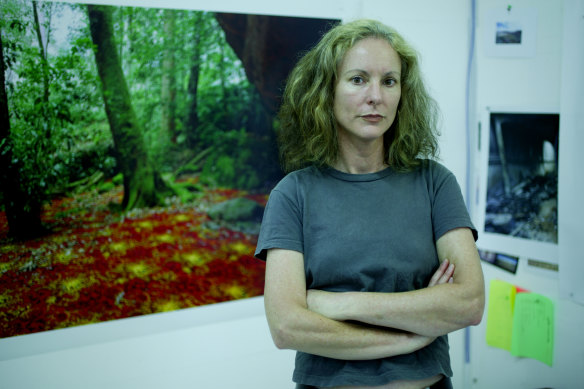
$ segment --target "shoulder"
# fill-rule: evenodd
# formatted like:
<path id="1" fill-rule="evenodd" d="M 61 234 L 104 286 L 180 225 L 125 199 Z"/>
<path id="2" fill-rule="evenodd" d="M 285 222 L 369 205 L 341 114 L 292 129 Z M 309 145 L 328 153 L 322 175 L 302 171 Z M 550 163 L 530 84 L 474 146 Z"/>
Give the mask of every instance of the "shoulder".
<path id="1" fill-rule="evenodd" d="M 453 173 L 449 169 L 439 162 L 435 160 L 429 159 L 420 159 L 420 165 L 418 169 L 422 172 L 427 174 L 431 174 L 433 176 L 441 176 L 450 175 Z"/>
<path id="2" fill-rule="evenodd" d="M 310 166 L 305 168 L 288 173 L 275 187 L 273 191 L 277 191 L 285 193 L 290 193 L 309 186 L 316 182 L 323 176 L 323 172 L 315 166 Z"/>
<path id="3" fill-rule="evenodd" d="M 420 179 L 424 181 L 427 188 L 430 193 L 448 193 L 454 191 L 460 191 L 460 186 L 454 174 L 449 169 L 439 162 L 428 159 L 423 159 L 416 173 L 419 175 Z"/>
<path id="4" fill-rule="evenodd" d="M 431 182 L 435 185 L 439 185 L 444 182 L 451 182 L 449 181 L 457 182 L 455 175 L 445 166 L 439 162 L 434 160 L 428 159 L 422 159 L 418 171 L 419 174 L 422 175 L 427 182 Z"/>

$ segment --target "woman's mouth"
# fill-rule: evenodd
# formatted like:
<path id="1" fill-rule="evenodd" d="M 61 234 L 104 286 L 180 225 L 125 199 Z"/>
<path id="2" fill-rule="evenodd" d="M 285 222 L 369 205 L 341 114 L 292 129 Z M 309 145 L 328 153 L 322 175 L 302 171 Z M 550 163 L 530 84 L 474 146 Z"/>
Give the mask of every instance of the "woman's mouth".
<path id="1" fill-rule="evenodd" d="M 384 116 L 379 114 L 364 114 L 366 115 L 362 115 L 359 117 L 366 121 L 376 123 L 382 121 L 384 118 Z"/>

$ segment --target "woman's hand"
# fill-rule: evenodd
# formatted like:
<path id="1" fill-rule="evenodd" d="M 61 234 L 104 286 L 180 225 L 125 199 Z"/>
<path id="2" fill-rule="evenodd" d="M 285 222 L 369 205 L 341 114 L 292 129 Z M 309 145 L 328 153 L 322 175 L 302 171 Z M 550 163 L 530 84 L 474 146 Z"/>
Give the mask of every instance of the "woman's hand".
<path id="1" fill-rule="evenodd" d="M 450 263 L 448 259 L 445 259 L 441 264 L 432 277 L 428 285 L 430 287 L 441 284 L 448 283 L 453 283 L 453 277 L 455 268 L 454 264 Z"/>

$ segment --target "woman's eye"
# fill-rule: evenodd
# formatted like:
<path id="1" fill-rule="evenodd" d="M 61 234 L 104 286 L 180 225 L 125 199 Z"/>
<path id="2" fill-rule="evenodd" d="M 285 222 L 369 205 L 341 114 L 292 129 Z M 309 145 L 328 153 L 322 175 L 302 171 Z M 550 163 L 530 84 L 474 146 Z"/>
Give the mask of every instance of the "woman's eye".
<path id="1" fill-rule="evenodd" d="M 391 78 L 386 80 L 385 80 L 384 84 L 387 86 L 392 86 L 396 84 L 398 82 L 395 79 Z"/>
<path id="2" fill-rule="evenodd" d="M 359 76 L 355 76 L 351 78 L 351 82 L 355 84 L 362 84 L 364 81 L 363 77 Z"/>

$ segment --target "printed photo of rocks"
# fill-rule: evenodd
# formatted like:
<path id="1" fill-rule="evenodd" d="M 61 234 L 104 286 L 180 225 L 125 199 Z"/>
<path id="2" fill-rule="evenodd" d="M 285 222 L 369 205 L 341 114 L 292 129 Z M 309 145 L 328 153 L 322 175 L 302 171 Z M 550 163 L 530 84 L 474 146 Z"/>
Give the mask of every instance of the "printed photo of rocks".
<path id="1" fill-rule="evenodd" d="M 559 114 L 536 114 L 492 113 L 490 124 L 489 158 L 485 223 L 485 231 L 520 238 L 552 243 L 557 243 L 557 211 Z"/>

